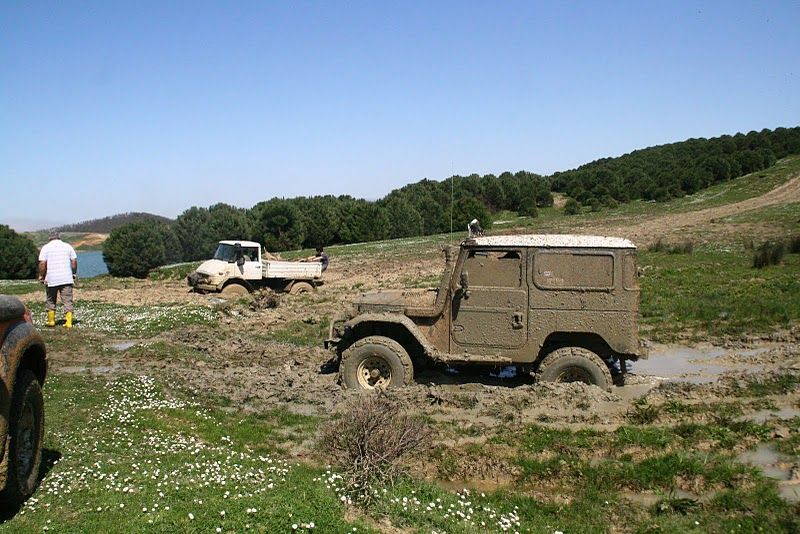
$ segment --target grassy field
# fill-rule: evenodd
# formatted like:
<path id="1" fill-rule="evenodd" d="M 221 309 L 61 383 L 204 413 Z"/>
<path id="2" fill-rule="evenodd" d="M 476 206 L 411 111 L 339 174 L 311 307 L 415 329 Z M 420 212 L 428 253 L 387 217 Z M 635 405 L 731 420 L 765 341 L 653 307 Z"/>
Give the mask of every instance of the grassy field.
<path id="1" fill-rule="evenodd" d="M 752 268 L 752 253 L 743 250 L 727 251 L 698 250 L 688 254 L 674 254 L 643 251 L 639 253 L 638 262 L 644 274 L 640 279 L 642 323 L 647 336 L 659 341 L 670 341 L 682 336 L 698 340 L 719 339 L 750 334 L 765 334 L 797 325 L 800 317 L 800 254 L 787 254 L 781 264 L 760 269 Z"/>
<path id="2" fill-rule="evenodd" d="M 368 532 L 384 530 L 373 518 L 385 517 L 395 526 L 421 532 L 605 532 L 612 525 L 641 532 L 674 532 L 787 531 L 799 527 L 797 511 L 778 496 L 775 482 L 764 478 L 756 469 L 739 463 L 733 451 L 771 442 L 773 425 L 738 421 L 728 414 L 736 414 L 736 405 L 696 405 L 668 404 L 647 420 L 649 427 L 633 423 L 608 431 L 558 429 L 540 425 L 502 427 L 483 445 L 430 451 L 428 462 L 446 471 L 449 464 L 504 458 L 516 465 L 518 474 L 502 488 L 454 491 L 410 477 L 393 488 L 379 488 L 375 503 L 364 512 L 350 506 L 337 476 L 320 461 L 299 463 L 288 459 L 287 451 L 296 443 L 312 437 L 322 421 L 282 410 L 253 414 L 221 409 L 214 400 L 143 376 L 127 375 L 111 379 L 86 375 L 64 375 L 51 378 L 45 390 L 48 421 L 45 479 L 36 494 L 13 519 L 0 526 L 1 531 L 108 532 L 120 528 L 144 532 L 304 532 Z M 626 499 L 636 494 L 650 497 L 631 503 Z M 630 415 L 631 421 L 638 421 L 645 408 Z"/>

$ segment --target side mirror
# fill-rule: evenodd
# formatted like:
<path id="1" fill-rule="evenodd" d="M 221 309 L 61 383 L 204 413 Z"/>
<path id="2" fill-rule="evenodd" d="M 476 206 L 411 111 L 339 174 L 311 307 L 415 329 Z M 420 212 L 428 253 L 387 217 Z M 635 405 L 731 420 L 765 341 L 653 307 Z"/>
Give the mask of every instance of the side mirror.
<path id="1" fill-rule="evenodd" d="M 468 271 L 462 271 L 460 277 L 460 286 L 464 298 L 469 298 L 470 295 L 468 277 Z"/>
<path id="2" fill-rule="evenodd" d="M 238 266 L 243 266 L 245 262 L 245 259 L 243 255 L 239 255 L 236 260 L 237 267 Z"/>

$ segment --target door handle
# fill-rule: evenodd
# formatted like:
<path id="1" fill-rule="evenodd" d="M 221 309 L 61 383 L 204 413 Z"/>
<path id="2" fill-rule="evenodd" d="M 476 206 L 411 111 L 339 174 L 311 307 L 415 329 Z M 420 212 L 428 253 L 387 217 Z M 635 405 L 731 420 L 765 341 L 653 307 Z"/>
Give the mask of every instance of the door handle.
<path id="1" fill-rule="evenodd" d="M 515 329 L 522 329 L 523 327 L 523 314 L 520 312 L 516 312 L 512 314 L 512 328 Z"/>

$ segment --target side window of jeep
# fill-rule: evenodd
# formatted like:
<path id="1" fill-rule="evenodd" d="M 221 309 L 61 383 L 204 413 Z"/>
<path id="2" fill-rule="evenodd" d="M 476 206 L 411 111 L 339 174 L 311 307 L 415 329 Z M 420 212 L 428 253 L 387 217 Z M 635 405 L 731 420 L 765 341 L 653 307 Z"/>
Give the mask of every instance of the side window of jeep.
<path id="1" fill-rule="evenodd" d="M 521 286 L 522 280 L 522 269 L 521 254 L 517 251 L 470 250 L 464 264 L 463 270 L 469 273 L 469 284 L 473 287 L 501 287 L 516 288 Z"/>
<path id="2" fill-rule="evenodd" d="M 564 251 L 559 252 L 537 251 L 534 256 L 533 282 L 539 289 L 570 290 L 607 290 L 614 287 L 614 254 Z"/>

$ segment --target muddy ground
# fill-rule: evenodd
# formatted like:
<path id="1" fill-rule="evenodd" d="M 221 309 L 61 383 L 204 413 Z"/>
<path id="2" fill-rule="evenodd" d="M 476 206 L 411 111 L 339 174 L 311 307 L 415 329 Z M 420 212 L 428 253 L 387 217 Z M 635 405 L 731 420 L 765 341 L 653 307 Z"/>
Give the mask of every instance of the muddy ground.
<path id="1" fill-rule="evenodd" d="M 220 308 L 220 327 L 190 326 L 140 340 L 114 339 L 95 332 L 81 348 L 57 349 L 49 352 L 53 372 L 114 374 L 125 372 L 153 374 L 202 395 L 229 398 L 233 407 L 257 411 L 284 407 L 303 414 L 328 416 L 358 393 L 342 389 L 335 373 L 322 369 L 331 356 L 320 346 L 295 345 L 267 339 L 273 333 L 298 324 L 320 327 L 345 307 L 348 299 L 368 289 L 405 287 L 413 280 L 434 279 L 444 264 L 432 247 L 422 258 L 390 250 L 371 250 L 367 262 L 360 253 L 333 258 L 323 286 L 313 295 L 281 295 L 278 307 L 252 311 L 246 303 L 221 303 L 219 297 L 189 293 L 182 281 L 144 281 L 112 283 L 111 287 L 91 286 L 77 289 L 75 298 L 124 305 L 183 303 Z M 769 410 L 732 394 L 737 384 L 755 377 L 768 378 L 780 373 L 800 373 L 800 349 L 793 338 L 775 341 L 757 339 L 720 346 L 654 346 L 649 361 L 636 363 L 626 385 L 609 392 L 580 384 L 535 384 L 529 376 L 514 373 L 514 369 L 488 369 L 481 371 L 437 367 L 419 372 L 414 386 L 392 392 L 411 410 L 426 415 L 448 427 L 475 428 L 475 435 L 484 435 L 497 425 L 534 423 L 611 430 L 627 422 L 635 403 L 661 404 L 672 400 L 686 403 L 737 402 L 743 405 L 744 417 L 755 420 L 791 418 L 798 415 L 800 391 L 772 397 Z M 774 192 L 742 203 L 686 214 L 668 215 L 630 226 L 624 231 L 642 245 L 661 237 L 679 236 L 682 231 L 725 215 L 780 202 L 797 201 L 800 194 L 800 178 L 795 178 Z M 780 465 L 787 491 L 800 497 L 800 465 Z M 503 478 L 503 466 L 481 466 L 484 471 L 463 474 L 479 479 Z M 438 437 L 444 443 L 457 444 L 477 438 L 443 430 Z M 310 453 L 310 444 L 292 444 L 293 453 L 300 458 Z M 598 227 L 581 230 L 601 233 L 608 228 Z M 25 301 L 41 298 L 33 294 L 22 297 Z"/>

